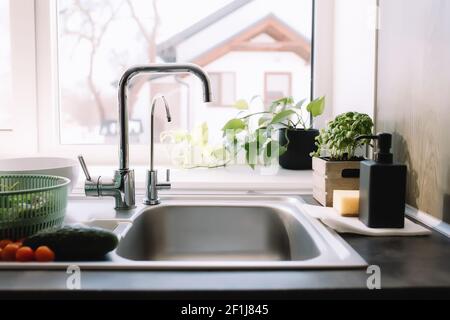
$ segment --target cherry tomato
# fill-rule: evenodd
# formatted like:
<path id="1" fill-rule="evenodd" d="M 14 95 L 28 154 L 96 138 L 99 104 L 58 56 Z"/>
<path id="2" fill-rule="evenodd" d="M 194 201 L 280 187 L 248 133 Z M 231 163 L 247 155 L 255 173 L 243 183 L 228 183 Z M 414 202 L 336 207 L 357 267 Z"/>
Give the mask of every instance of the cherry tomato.
<path id="1" fill-rule="evenodd" d="M 5 261 L 15 261 L 16 255 L 17 250 L 18 252 L 19 246 L 15 244 L 10 243 L 12 244 L 5 245 L 7 246 L 2 250 L 2 260 Z"/>
<path id="2" fill-rule="evenodd" d="M 34 251 L 29 247 L 24 246 L 26 247 L 21 247 L 17 250 L 16 255 L 16 261 L 23 262 L 33 261 L 35 256 Z"/>
<path id="3" fill-rule="evenodd" d="M 0 249 L 4 249 L 7 245 L 12 243 L 14 242 L 8 239 L 3 239 L 5 240 L 0 240 Z"/>
<path id="4" fill-rule="evenodd" d="M 55 257 L 55 255 L 54 253 L 49 247 L 45 246 L 41 246 L 37 248 L 35 252 L 35 257 L 36 261 L 43 262 L 47 262 L 54 261 Z"/>

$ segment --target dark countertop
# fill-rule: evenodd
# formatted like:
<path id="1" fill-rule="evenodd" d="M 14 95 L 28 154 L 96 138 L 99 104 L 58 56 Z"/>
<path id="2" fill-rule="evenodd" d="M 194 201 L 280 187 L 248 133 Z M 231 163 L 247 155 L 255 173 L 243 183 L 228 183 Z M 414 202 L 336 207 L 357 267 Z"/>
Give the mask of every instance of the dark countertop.
<path id="1" fill-rule="evenodd" d="M 86 297 L 114 298 L 118 297 L 135 298 L 303 298 L 352 297 L 380 296 L 385 297 L 429 297 L 450 298 L 450 239 L 436 232 L 429 236 L 423 237 L 368 237 L 352 235 L 341 235 L 370 265 L 378 265 L 381 270 L 381 290 L 368 290 L 366 282 L 369 276 L 365 270 L 341 270 L 233 271 L 81 271 L 81 290 L 66 290 L 66 282 L 69 275 L 64 271 L 0 271 L 0 298 L 25 297 L 37 298 Z M 308 202 L 315 201 L 310 197 L 304 197 Z"/>

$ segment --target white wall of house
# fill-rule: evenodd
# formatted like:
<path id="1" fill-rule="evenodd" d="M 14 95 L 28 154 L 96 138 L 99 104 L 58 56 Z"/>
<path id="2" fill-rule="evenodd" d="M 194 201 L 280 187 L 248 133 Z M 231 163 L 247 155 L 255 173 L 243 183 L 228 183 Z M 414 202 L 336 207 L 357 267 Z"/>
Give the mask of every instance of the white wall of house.
<path id="1" fill-rule="evenodd" d="M 290 72 L 292 75 L 292 96 L 298 100 L 309 97 L 310 79 L 310 66 L 302 58 L 295 54 L 290 52 L 236 52 L 228 53 L 205 67 L 206 72 L 232 72 L 236 73 L 236 99 L 243 99 L 250 100 L 253 96 L 258 95 L 264 96 L 264 72 Z M 224 126 L 225 122 L 235 116 L 240 111 L 232 107 L 224 107 L 209 105 L 202 103 L 202 91 L 200 83 L 197 79 L 192 79 L 191 102 L 191 123 L 195 125 L 206 121 L 209 126 L 211 136 L 217 139 L 220 138 L 220 129 Z M 258 111 L 263 108 L 259 101 L 255 101 L 255 107 L 254 111 Z"/>

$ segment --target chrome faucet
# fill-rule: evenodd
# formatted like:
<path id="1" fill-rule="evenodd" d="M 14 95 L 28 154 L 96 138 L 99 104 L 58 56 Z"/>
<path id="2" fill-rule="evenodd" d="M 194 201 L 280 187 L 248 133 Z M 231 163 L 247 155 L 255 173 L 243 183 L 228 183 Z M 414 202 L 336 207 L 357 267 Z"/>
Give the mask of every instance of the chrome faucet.
<path id="1" fill-rule="evenodd" d="M 86 178 L 85 185 L 85 192 L 86 196 L 95 197 L 109 196 L 115 198 L 115 209 L 122 210 L 126 210 L 135 208 L 135 197 L 134 170 L 116 170 L 114 173 L 114 178 L 105 178 L 101 176 L 91 177 L 83 157 L 79 154 L 78 158 Z"/>
<path id="2" fill-rule="evenodd" d="M 150 121 L 151 128 L 150 135 L 150 170 L 147 171 L 146 184 L 146 194 L 143 203 L 147 205 L 155 205 L 161 203 L 158 194 L 158 190 L 171 188 L 170 179 L 170 171 L 171 170 L 167 169 L 166 174 L 166 183 L 158 183 L 157 170 L 154 170 L 154 113 L 157 102 L 160 98 L 164 103 L 167 120 L 169 122 L 171 122 L 171 117 L 170 113 L 169 106 L 165 97 L 162 95 L 160 96 L 156 96 L 152 101 Z"/>
<path id="3" fill-rule="evenodd" d="M 134 170 L 129 169 L 128 113 L 127 100 L 127 88 L 129 83 L 132 78 L 139 74 L 146 73 L 191 73 L 195 75 L 202 81 L 204 102 L 211 102 L 211 88 L 208 76 L 200 67 L 194 64 L 189 64 L 170 63 L 166 64 L 151 64 L 132 67 L 124 72 L 120 80 L 119 85 L 118 103 L 119 113 L 119 169 L 115 171 L 114 178 L 91 177 L 82 156 L 79 156 L 79 160 L 86 177 L 85 188 L 85 195 L 94 197 L 105 196 L 111 196 L 115 198 L 115 208 L 125 210 L 131 209 L 135 207 L 135 181 Z M 153 160 L 153 149 L 152 152 L 151 150 Z M 153 147 L 153 142 L 151 148 Z"/>

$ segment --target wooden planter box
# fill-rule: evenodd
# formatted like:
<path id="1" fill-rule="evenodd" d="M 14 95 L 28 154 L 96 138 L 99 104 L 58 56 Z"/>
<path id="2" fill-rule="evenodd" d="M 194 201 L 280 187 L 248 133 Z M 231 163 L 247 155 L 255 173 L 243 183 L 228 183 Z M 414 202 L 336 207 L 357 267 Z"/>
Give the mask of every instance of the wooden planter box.
<path id="1" fill-rule="evenodd" d="M 360 161 L 327 161 L 322 158 L 314 157 L 312 162 L 313 170 L 313 196 L 318 202 L 324 206 L 332 206 L 333 202 L 333 190 L 359 190 L 359 175 Z"/>

